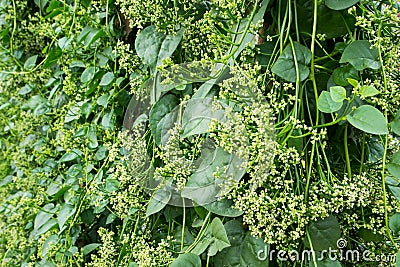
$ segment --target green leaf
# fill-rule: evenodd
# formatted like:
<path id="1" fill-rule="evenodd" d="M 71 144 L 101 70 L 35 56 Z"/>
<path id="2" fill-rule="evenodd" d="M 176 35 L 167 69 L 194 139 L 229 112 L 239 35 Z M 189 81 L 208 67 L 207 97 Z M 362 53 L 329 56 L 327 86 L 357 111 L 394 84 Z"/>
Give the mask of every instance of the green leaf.
<path id="1" fill-rule="evenodd" d="M 374 96 L 380 93 L 379 92 L 374 86 L 369 85 L 365 85 L 360 87 L 360 91 L 359 92 L 361 96 L 366 97 Z"/>
<path id="2" fill-rule="evenodd" d="M 359 82 L 356 80 L 351 78 L 347 78 L 348 83 L 354 87 L 355 88 L 357 88 L 359 86 Z"/>
<path id="3" fill-rule="evenodd" d="M 57 218 L 60 231 L 62 231 L 65 223 L 71 216 L 75 214 L 75 207 L 72 205 L 65 203 L 60 210 Z"/>
<path id="4" fill-rule="evenodd" d="M 71 152 L 67 152 L 59 159 L 58 163 L 67 162 L 72 161 L 82 156 L 84 154 L 78 149 L 72 149 Z"/>
<path id="5" fill-rule="evenodd" d="M 400 179 L 400 151 L 397 151 L 391 158 L 389 163 L 387 164 L 387 168 L 390 174 L 398 179 Z"/>
<path id="6" fill-rule="evenodd" d="M 236 220 L 229 220 L 224 226 L 226 230 L 229 241 L 231 246 L 226 248 L 215 256 L 214 261 L 215 266 L 236 267 L 259 266 L 269 266 L 269 257 L 268 253 L 269 249 L 269 245 L 265 243 L 261 238 L 257 238 L 252 236 L 249 231 L 246 232 L 240 222 Z M 262 252 L 260 255 L 260 251 Z"/>
<path id="7" fill-rule="evenodd" d="M 348 122 L 353 126 L 367 133 L 375 134 L 380 135 L 388 134 L 387 122 L 385 118 L 381 112 L 373 106 L 368 105 L 364 105 L 359 107 L 350 114 L 347 117 Z"/>
<path id="8" fill-rule="evenodd" d="M 28 69 L 26 70 L 33 69 L 35 67 L 38 56 L 39 55 L 35 55 L 30 57 L 25 61 L 24 65 L 24 69 Z"/>
<path id="9" fill-rule="evenodd" d="M 101 80 L 99 85 L 102 86 L 106 86 L 110 85 L 113 81 L 114 80 L 114 76 L 113 72 L 106 72 L 108 73 L 104 74 Z"/>
<path id="10" fill-rule="evenodd" d="M 172 194 L 170 190 L 165 190 L 162 188 L 158 190 L 153 194 L 153 195 L 147 206 L 146 212 L 146 216 L 149 216 L 158 212 L 162 210 L 168 203 L 171 198 Z"/>
<path id="11" fill-rule="evenodd" d="M 109 193 L 111 193 L 117 190 L 118 190 L 119 186 L 119 181 L 116 179 L 114 179 L 108 178 L 105 183 L 105 188 L 104 190 Z"/>
<path id="12" fill-rule="evenodd" d="M 35 218 L 34 223 L 34 229 L 37 230 L 40 228 L 48 221 L 52 218 L 54 214 L 53 213 L 54 205 L 50 203 L 51 204 L 48 204 L 43 207 L 43 210 L 39 211 Z"/>
<path id="13" fill-rule="evenodd" d="M 86 245 L 81 249 L 83 250 L 83 254 L 86 255 L 87 255 L 96 249 L 102 244 L 99 243 L 94 243 Z"/>
<path id="14" fill-rule="evenodd" d="M 218 200 L 208 204 L 203 205 L 204 208 L 211 212 L 220 216 L 231 217 L 237 217 L 242 215 L 244 211 L 237 210 L 233 208 L 232 209 L 233 202 L 232 200 L 226 199 L 221 199 L 223 200 Z"/>
<path id="15" fill-rule="evenodd" d="M 333 79 L 335 83 L 336 84 L 342 86 L 348 86 L 349 84 L 349 79 L 358 79 L 358 72 L 352 65 L 348 64 L 347 65 L 336 68 L 333 72 Z"/>
<path id="16" fill-rule="evenodd" d="M 340 226 L 337 220 L 332 214 L 327 217 L 311 223 L 309 227 L 309 231 L 310 237 L 312 244 L 314 250 L 319 251 L 331 249 L 337 247 L 337 241 L 341 236 Z M 310 245 L 307 238 L 305 240 L 305 245 L 310 249 Z"/>
<path id="17" fill-rule="evenodd" d="M 341 10 L 346 9 L 354 5 L 360 1 L 361 0 L 325 0 L 325 5 L 334 10 Z"/>
<path id="18" fill-rule="evenodd" d="M 390 229 L 393 231 L 396 236 L 400 236 L 400 213 L 396 213 L 390 218 L 389 225 Z"/>
<path id="19" fill-rule="evenodd" d="M 135 49 L 138 55 L 143 61 L 147 65 L 154 71 L 156 66 L 161 64 L 162 60 L 172 55 L 176 49 L 183 36 L 184 28 L 180 29 L 175 36 L 166 35 L 157 31 L 154 25 L 150 25 L 139 33 L 136 38 L 135 43 Z"/>
<path id="20" fill-rule="evenodd" d="M 326 91 L 323 91 L 318 99 L 318 109 L 321 111 L 325 113 L 332 113 L 338 111 L 342 107 L 343 103 L 344 102 L 335 102 L 332 98 L 330 93 Z"/>
<path id="21" fill-rule="evenodd" d="M 346 89 L 344 87 L 340 86 L 332 86 L 334 87 L 330 87 L 330 93 L 331 99 L 335 102 L 342 103 L 346 98 Z"/>
<path id="22" fill-rule="evenodd" d="M 348 62 L 355 68 L 359 71 L 361 71 L 367 68 L 376 69 L 380 69 L 381 65 L 378 58 L 378 52 L 376 48 L 371 46 L 370 42 L 366 40 L 356 40 L 349 45 L 344 51 L 339 63 L 344 63 Z"/>
<path id="23" fill-rule="evenodd" d="M 294 61 L 294 57 L 291 45 L 287 45 L 275 63 L 272 67 L 272 72 L 284 79 L 290 82 L 296 82 L 296 70 Z M 306 47 L 296 42 L 293 43 L 297 61 L 300 82 L 304 80 L 309 76 L 310 71 L 307 65 L 310 63 L 312 55 L 310 50 Z"/>
<path id="24" fill-rule="evenodd" d="M 173 127 L 178 115 L 179 109 L 177 109 L 179 103 L 179 99 L 175 96 L 170 94 L 167 94 L 160 98 L 153 106 L 150 111 L 149 116 L 149 123 L 151 132 L 153 136 L 154 140 L 157 145 L 165 144 L 169 137 L 169 130 Z"/>
<path id="25" fill-rule="evenodd" d="M 183 36 L 184 30 L 186 29 L 182 28 L 175 34 L 177 35 L 166 35 L 165 38 L 162 43 L 158 53 L 157 60 L 157 66 L 162 65 L 162 60 L 167 58 L 171 56 L 178 46 Z"/>
<path id="26" fill-rule="evenodd" d="M 390 125 L 392 130 L 395 134 L 400 136 L 400 109 L 396 114 L 395 118 L 391 121 Z"/>
<path id="27" fill-rule="evenodd" d="M 225 151 L 221 147 L 215 148 L 206 148 L 201 152 L 200 165 L 198 169 L 191 175 L 181 193 L 182 197 L 185 197 L 191 199 L 199 205 L 203 205 L 211 203 L 217 200 L 217 197 L 221 190 L 224 182 L 227 177 L 231 178 L 236 181 L 239 181 L 245 173 L 245 169 L 240 168 L 242 161 L 240 158 Z M 219 173 L 220 177 L 216 177 L 214 173 Z"/>
<path id="28" fill-rule="evenodd" d="M 199 256 L 195 254 L 189 253 L 183 253 L 185 254 L 181 254 L 171 263 L 170 267 L 201 267 L 201 260 Z"/>
<path id="29" fill-rule="evenodd" d="M 93 79 L 96 72 L 96 68 L 92 66 L 87 68 L 86 68 L 81 75 L 80 79 L 83 84 L 84 82 L 84 84 L 89 82 Z"/>
<path id="30" fill-rule="evenodd" d="M 222 121 L 225 117 L 223 110 L 213 110 L 213 106 L 214 96 L 217 92 L 215 90 L 211 90 L 206 97 L 201 98 L 193 97 L 189 100 L 185 110 L 182 117 L 182 129 L 183 127 L 182 139 L 196 134 L 200 134 L 205 133 L 209 131 L 209 124 L 214 120 Z"/>
<path id="31" fill-rule="evenodd" d="M 209 224 L 208 230 L 213 238 L 213 242 L 211 243 L 209 248 L 208 253 L 209 256 L 213 256 L 217 254 L 217 252 L 221 251 L 225 248 L 229 247 L 230 243 L 226 233 L 226 231 L 221 221 L 217 216 L 216 218 L 214 218 L 210 225 Z"/>
<path id="32" fill-rule="evenodd" d="M 115 117 L 113 116 L 114 112 L 113 108 L 111 111 L 105 113 L 105 115 L 103 116 L 101 124 L 104 129 L 114 129 L 115 123 Z"/>
<path id="33" fill-rule="evenodd" d="M 34 0 L 34 3 L 39 7 L 42 12 L 49 1 L 47 0 Z"/>
<path id="34" fill-rule="evenodd" d="M 98 147 L 97 134 L 96 130 L 96 126 L 94 125 L 90 125 L 87 132 L 86 136 L 88 140 L 88 146 L 90 149 L 94 149 Z"/>

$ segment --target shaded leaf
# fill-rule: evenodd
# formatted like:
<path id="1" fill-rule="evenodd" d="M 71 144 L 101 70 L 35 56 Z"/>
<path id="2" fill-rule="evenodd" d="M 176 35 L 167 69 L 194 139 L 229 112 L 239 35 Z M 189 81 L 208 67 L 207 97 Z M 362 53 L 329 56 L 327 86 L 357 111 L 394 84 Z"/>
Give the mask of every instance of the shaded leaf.
<path id="1" fill-rule="evenodd" d="M 309 229 L 310 238 L 313 246 L 313 249 L 318 251 L 327 250 L 331 248 L 336 248 L 337 244 L 337 240 L 339 239 L 341 235 L 340 226 L 337 220 L 332 214 L 327 217 L 319 220 L 310 224 Z M 310 248 L 310 245 L 307 239 L 305 239 L 305 243 L 308 248 Z"/>
<path id="2" fill-rule="evenodd" d="M 367 68 L 376 69 L 380 69 L 381 65 L 378 59 L 378 51 L 375 47 L 371 47 L 371 43 L 366 40 L 356 40 L 349 45 L 344 51 L 339 63 L 346 63 L 346 62 L 350 63 L 353 67 L 359 71 L 361 71 Z"/>
<path id="3" fill-rule="evenodd" d="M 189 253 L 183 253 L 185 254 L 181 254 L 171 263 L 170 267 L 201 267 L 201 260 L 199 256 L 195 254 Z"/>
<path id="4" fill-rule="evenodd" d="M 294 61 L 294 57 L 291 45 L 287 45 L 275 63 L 272 67 L 271 71 L 280 77 L 290 82 L 296 82 L 296 70 Z M 306 47 L 294 41 L 294 49 L 298 66 L 299 76 L 300 81 L 304 80 L 309 76 L 310 71 L 307 65 L 310 63 L 312 54 L 310 50 Z"/>

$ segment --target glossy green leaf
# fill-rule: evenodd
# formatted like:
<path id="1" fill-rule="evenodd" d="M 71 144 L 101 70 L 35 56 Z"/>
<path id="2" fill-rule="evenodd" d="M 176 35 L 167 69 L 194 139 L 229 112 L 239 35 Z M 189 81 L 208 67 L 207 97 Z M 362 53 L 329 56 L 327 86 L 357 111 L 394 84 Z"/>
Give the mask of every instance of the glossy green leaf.
<path id="1" fill-rule="evenodd" d="M 346 98 L 346 89 L 344 87 L 340 86 L 332 86 L 334 87 L 330 87 L 330 93 L 331 99 L 335 102 L 342 103 Z"/>
<path id="2" fill-rule="evenodd" d="M 337 248 L 337 241 L 341 236 L 340 226 L 337 220 L 332 214 L 327 217 L 319 220 L 310 224 L 309 228 L 309 232 L 312 245 L 314 250 L 319 251 Z M 311 247 L 307 238 L 305 240 L 305 245 L 309 248 Z"/>
<path id="3" fill-rule="evenodd" d="M 367 68 L 376 69 L 380 69 L 381 65 L 378 58 L 378 52 L 375 47 L 371 47 L 371 43 L 366 40 L 356 40 L 349 45 L 344 51 L 339 63 L 346 63 L 346 62 L 350 63 L 353 67 L 359 71 L 361 71 Z"/>
<path id="4" fill-rule="evenodd" d="M 318 99 L 318 109 L 323 112 L 326 113 L 332 113 L 338 111 L 342 107 L 343 103 L 344 102 L 337 102 L 333 100 L 330 93 L 326 91 L 323 91 Z"/>
<path id="5" fill-rule="evenodd" d="M 374 86 L 369 85 L 365 85 L 360 87 L 359 92 L 361 96 L 366 97 L 374 96 L 380 93 L 379 92 Z"/>
<path id="6" fill-rule="evenodd" d="M 201 260 L 199 256 L 195 254 L 189 253 L 183 253 L 185 254 L 181 254 L 171 263 L 170 267 L 201 267 Z"/>
<path id="7" fill-rule="evenodd" d="M 381 112 L 373 106 L 368 105 L 364 105 L 359 107 L 353 112 L 351 114 L 347 115 L 347 119 L 350 124 L 355 127 L 367 133 L 375 134 L 380 135 L 388 134 L 387 122 L 385 118 Z"/>
<path id="8" fill-rule="evenodd" d="M 325 0 L 325 4 L 330 8 L 336 10 L 341 10 L 346 9 L 354 5 L 360 1 L 361 0 Z"/>
<path id="9" fill-rule="evenodd" d="M 296 82 L 296 70 L 294 60 L 295 60 L 292 49 L 291 45 L 287 45 L 275 63 L 272 67 L 272 72 L 284 79 L 290 82 Z M 299 74 L 299 80 L 301 81 L 305 80 L 308 76 L 310 72 L 308 65 L 310 63 L 312 54 L 310 50 L 306 47 L 296 42 L 293 43 L 297 62 Z"/>

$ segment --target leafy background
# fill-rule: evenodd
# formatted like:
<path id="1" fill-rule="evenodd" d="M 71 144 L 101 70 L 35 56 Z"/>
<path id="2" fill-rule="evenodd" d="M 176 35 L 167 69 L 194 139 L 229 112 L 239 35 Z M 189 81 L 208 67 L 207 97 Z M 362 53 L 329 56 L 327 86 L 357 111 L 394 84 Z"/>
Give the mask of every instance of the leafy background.
<path id="1" fill-rule="evenodd" d="M 0 258 L 2 266 L 353 266 L 390 266 L 396 263 L 347 260 L 320 260 L 315 257 L 301 261 L 259 257 L 258 251 L 313 249 L 318 252 L 331 248 L 336 250 L 339 237 L 347 241 L 346 249 L 371 252 L 371 256 L 397 254 L 399 245 L 400 225 L 400 161 L 399 142 L 400 128 L 399 51 L 399 3 L 392 1 L 323 0 L 222 0 L 204 1 L 68 0 L 0 0 L 0 62 L 0 200 Z M 199 77 L 190 76 L 169 85 L 158 83 L 160 75 L 177 75 L 175 71 L 207 75 Z M 179 188 L 181 194 L 178 199 L 162 186 L 146 190 L 148 182 L 153 180 Z"/>

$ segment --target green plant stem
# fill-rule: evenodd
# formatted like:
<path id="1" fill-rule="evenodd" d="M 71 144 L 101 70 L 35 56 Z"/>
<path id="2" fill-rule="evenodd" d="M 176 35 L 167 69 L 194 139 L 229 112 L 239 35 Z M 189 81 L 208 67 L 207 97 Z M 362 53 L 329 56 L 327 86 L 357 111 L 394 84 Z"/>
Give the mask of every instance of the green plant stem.
<path id="1" fill-rule="evenodd" d="M 351 170 L 350 160 L 348 146 L 348 123 L 345 127 L 344 134 L 344 149 L 345 153 L 346 165 L 349 179 L 352 175 Z"/>
<path id="2" fill-rule="evenodd" d="M 181 242 L 181 248 L 180 246 L 181 253 L 183 251 L 184 243 L 185 224 L 186 222 L 186 215 L 185 200 L 186 199 L 182 198 L 183 212 L 183 220 L 182 225 Z"/>
<path id="3" fill-rule="evenodd" d="M 396 243 L 393 238 L 393 236 L 390 230 L 387 206 L 387 202 L 386 181 L 386 174 L 385 176 L 386 164 L 387 153 L 388 143 L 388 135 L 385 135 L 384 153 L 382 159 L 381 179 L 382 193 L 383 193 L 385 220 L 386 231 L 390 240 L 396 249 L 396 250 L 400 250 L 399 249 Z M 387 84 L 387 78 L 383 61 L 381 48 L 381 44 L 379 42 L 378 44 L 378 52 L 379 58 L 381 65 L 381 70 L 384 81 L 384 88 L 386 92 L 388 87 Z M 379 38 L 381 34 L 382 24 L 382 20 L 379 25 L 378 32 L 378 38 Z M 384 115 L 387 122 L 388 117 L 388 113 L 386 107 L 384 113 Z"/>

